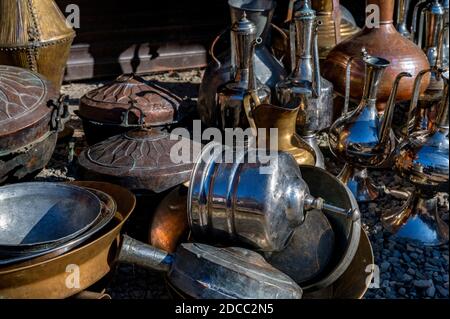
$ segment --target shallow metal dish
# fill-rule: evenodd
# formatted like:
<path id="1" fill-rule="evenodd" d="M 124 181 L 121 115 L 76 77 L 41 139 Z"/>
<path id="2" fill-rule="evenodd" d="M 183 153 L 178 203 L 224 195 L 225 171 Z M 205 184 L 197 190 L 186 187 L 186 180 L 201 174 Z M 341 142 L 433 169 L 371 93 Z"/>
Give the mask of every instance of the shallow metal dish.
<path id="1" fill-rule="evenodd" d="M 0 254 L 0 267 L 16 264 L 20 262 L 26 262 L 32 263 L 41 262 L 63 254 L 71 250 L 85 242 L 103 229 L 113 218 L 117 212 L 117 204 L 113 197 L 102 191 L 92 188 L 84 187 L 93 193 L 101 200 L 102 206 L 101 213 L 91 228 L 90 228 L 84 233 L 61 245 L 56 246 L 48 250 L 32 252 L 18 256 L 10 257 L 5 257 Z M 22 267 L 26 264 L 22 263 Z"/>
<path id="2" fill-rule="evenodd" d="M 80 235 L 93 225 L 101 212 L 101 203 L 98 197 L 87 190 L 76 186 L 53 183 L 24 183 L 0 187 L 0 252 L 4 254 L 26 254 L 32 251 L 43 251 L 61 244 Z"/>

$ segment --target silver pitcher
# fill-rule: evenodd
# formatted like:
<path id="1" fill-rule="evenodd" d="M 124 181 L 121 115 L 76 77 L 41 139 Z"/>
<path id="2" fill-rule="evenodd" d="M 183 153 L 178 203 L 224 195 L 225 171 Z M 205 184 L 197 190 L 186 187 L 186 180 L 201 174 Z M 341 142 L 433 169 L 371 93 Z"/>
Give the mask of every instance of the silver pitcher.
<path id="1" fill-rule="evenodd" d="M 290 27 L 291 55 L 291 60 L 294 61 L 292 74 L 285 80 L 278 83 L 276 89 L 278 99 L 282 107 L 295 108 L 301 106 L 297 120 L 297 127 L 303 139 L 315 149 L 316 153 L 316 166 L 323 168 L 325 167 L 323 154 L 320 150 L 315 136 L 318 131 L 328 128 L 332 124 L 333 112 L 333 85 L 328 81 L 320 76 L 320 70 L 318 48 L 318 35 L 315 21 L 316 17 L 315 11 L 311 8 L 310 1 L 306 0 L 300 5 L 295 13 Z"/>
<path id="2" fill-rule="evenodd" d="M 405 204 L 400 210 L 383 213 L 382 221 L 385 228 L 395 234 L 396 238 L 401 238 L 420 245 L 433 246 L 448 243 L 449 237 L 449 227 L 440 217 L 437 208 L 437 192 L 447 192 L 449 184 L 449 111 L 449 75 L 448 71 L 442 75 L 445 83 L 444 93 L 441 99 L 437 121 L 430 130 L 413 132 L 396 148 L 395 165 L 396 171 L 415 186 L 415 191 L 411 194 L 406 194 L 407 200 Z"/>
<path id="3" fill-rule="evenodd" d="M 376 108 L 376 101 L 378 89 L 385 69 L 389 66 L 390 62 L 382 58 L 370 56 L 363 48 L 362 53 L 365 66 L 365 82 L 362 100 L 355 110 L 347 113 L 349 98 L 346 98 L 347 103 L 344 109 L 344 113 L 331 127 L 329 132 L 330 150 L 337 158 L 346 163 L 338 177 L 350 188 L 358 202 L 372 201 L 378 197 L 380 188 L 374 185 L 368 175 L 367 167 L 375 168 L 379 167 L 389 159 L 396 145 L 395 137 L 391 128 L 397 90 L 401 79 L 406 76 L 411 77 L 410 73 L 400 73 L 395 80 L 384 114 L 380 116 Z M 349 92 L 349 81 L 347 81 L 347 92 Z"/>
<path id="4" fill-rule="evenodd" d="M 295 160 L 290 154 L 283 152 L 272 152 L 267 155 L 265 150 L 238 148 L 233 149 L 216 143 L 209 143 L 203 150 L 195 165 L 190 182 L 188 197 L 188 218 L 192 233 L 196 239 L 204 239 L 210 242 L 214 239 L 220 242 L 238 242 L 266 252 L 281 251 L 286 247 L 296 228 L 304 222 L 306 212 L 317 208 L 320 214 L 323 209 L 351 218 L 359 218 L 358 211 L 343 209 L 324 203 L 322 199 L 311 196 L 307 184 L 303 181 L 299 167 Z"/>
<path id="5" fill-rule="evenodd" d="M 240 19 L 245 11 L 247 18 L 255 24 L 257 32 L 256 36 L 262 39 L 262 43 L 258 44 L 255 49 L 255 70 L 256 76 L 260 82 L 268 86 L 274 91 L 275 85 L 286 76 L 286 72 L 283 66 L 272 54 L 269 49 L 268 34 L 271 26 L 271 22 L 276 4 L 273 0 L 228 0 L 233 25 Z M 236 70 L 233 57 L 237 54 L 235 48 L 232 44 L 230 49 L 216 57 L 215 50 L 216 44 L 223 35 L 227 34 L 228 30 L 224 30 L 214 41 L 209 51 L 213 60 L 206 68 L 199 91 L 198 104 L 198 111 L 202 122 L 208 126 L 220 127 L 220 114 L 217 110 L 216 99 L 216 93 L 219 86 L 233 78 Z"/>
<path id="6" fill-rule="evenodd" d="M 259 103 L 269 103 L 271 95 L 268 87 L 264 85 L 256 78 L 254 70 L 254 59 L 255 47 L 261 38 L 256 39 L 257 31 L 255 24 L 248 20 L 245 13 L 238 22 L 234 23 L 231 29 L 232 37 L 232 43 L 236 53 L 234 57 L 234 63 L 236 67 L 234 78 L 222 85 L 217 90 L 217 109 L 220 113 L 220 121 L 222 129 L 229 128 L 236 128 L 238 127 L 247 128 L 249 125 L 246 113 L 244 107 L 244 100 L 247 95 L 252 94 L 253 98 Z"/>

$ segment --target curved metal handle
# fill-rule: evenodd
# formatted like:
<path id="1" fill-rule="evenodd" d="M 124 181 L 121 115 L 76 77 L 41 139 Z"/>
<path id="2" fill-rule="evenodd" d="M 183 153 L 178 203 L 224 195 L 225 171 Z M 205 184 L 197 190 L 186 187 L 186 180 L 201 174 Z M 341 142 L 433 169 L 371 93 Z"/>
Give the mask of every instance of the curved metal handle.
<path id="1" fill-rule="evenodd" d="M 142 109 L 135 105 L 138 103 L 134 100 L 130 98 L 130 107 L 121 115 L 122 122 L 119 126 L 127 128 L 132 127 L 141 127 L 143 126 L 145 122 L 144 117 L 145 119 L 145 115 Z M 132 110 L 137 110 L 139 113 L 139 117 L 138 124 L 129 124 L 129 115 Z"/>
<path id="2" fill-rule="evenodd" d="M 217 43 L 224 34 L 230 30 L 230 27 L 227 27 L 227 28 L 223 30 L 217 35 L 213 41 L 209 50 L 209 53 L 216 64 L 218 69 L 220 68 L 222 64 L 221 63 L 214 53 L 215 47 Z"/>
<path id="3" fill-rule="evenodd" d="M 50 104 L 53 108 L 53 110 L 51 116 L 51 129 L 54 130 L 59 133 L 59 132 L 63 132 L 65 123 L 69 120 L 70 116 L 67 103 L 66 102 L 69 96 L 65 95 L 61 95 L 56 101 L 52 100 L 51 99 Z"/>
<path id="4" fill-rule="evenodd" d="M 426 0 L 421 0 L 416 4 L 414 8 L 412 21 L 411 30 L 411 39 L 414 43 L 415 39 L 415 35 L 417 31 L 417 20 L 418 12 L 420 8 L 420 6 L 426 2 Z"/>
<path id="5" fill-rule="evenodd" d="M 449 27 L 449 23 L 446 23 L 441 30 L 439 34 L 438 43 L 437 53 L 436 64 L 436 68 L 438 68 L 443 69 L 444 67 L 443 63 L 444 63 L 443 59 L 444 51 L 444 42 L 446 33 L 448 33 Z M 438 76 L 440 79 L 440 73 L 442 72 L 438 72 Z"/>
<path id="6" fill-rule="evenodd" d="M 282 35 L 283 41 L 287 41 L 289 40 L 289 36 L 284 32 L 285 31 L 273 23 L 271 23 L 271 27 L 275 30 L 280 34 Z M 278 60 L 281 64 L 285 56 L 284 54 L 279 60 L 278 58 Z"/>
<path id="7" fill-rule="evenodd" d="M 432 69 L 427 69 L 419 72 L 415 80 L 413 90 L 413 97 L 412 97 L 408 113 L 408 116 L 406 124 L 406 129 L 405 127 L 406 132 L 403 132 L 404 138 L 409 137 L 410 133 L 411 133 L 410 126 L 412 124 L 414 113 L 418 103 L 420 92 L 420 86 L 424 75 L 430 72 L 434 72 L 434 70 Z"/>
<path id="8" fill-rule="evenodd" d="M 350 96 L 351 76 L 351 66 L 353 61 L 355 57 L 350 57 L 347 63 L 346 69 L 346 73 L 345 92 L 345 98 L 343 112 L 342 110 L 341 116 L 345 116 L 348 112 L 350 100 Z"/>

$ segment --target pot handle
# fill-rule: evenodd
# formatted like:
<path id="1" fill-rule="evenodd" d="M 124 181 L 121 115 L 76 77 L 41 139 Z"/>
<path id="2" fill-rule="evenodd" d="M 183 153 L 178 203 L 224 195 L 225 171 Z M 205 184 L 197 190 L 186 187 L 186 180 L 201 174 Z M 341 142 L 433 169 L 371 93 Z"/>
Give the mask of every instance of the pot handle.
<path id="1" fill-rule="evenodd" d="M 221 64 L 222 65 L 218 58 L 216 56 L 214 52 L 215 51 L 215 47 L 217 43 L 224 34 L 230 30 L 230 27 L 227 27 L 218 34 L 213 41 L 209 50 L 209 53 L 214 61 L 217 65 L 217 69 L 221 68 Z"/>
<path id="2" fill-rule="evenodd" d="M 279 33 L 282 37 L 284 41 L 289 41 L 289 36 L 284 32 L 285 31 L 273 23 L 271 23 L 271 27 Z M 285 57 L 285 55 L 282 55 L 280 59 L 277 59 L 281 64 L 282 62 Z M 272 55 L 275 56 L 273 50 L 272 51 Z"/>
<path id="3" fill-rule="evenodd" d="M 60 95 L 58 99 L 56 101 L 51 99 L 50 104 L 53 109 L 51 116 L 51 129 L 54 130 L 59 133 L 60 132 L 64 130 L 64 126 L 67 121 L 69 120 L 70 116 L 67 103 L 66 103 L 68 96 L 66 95 Z"/>
<path id="4" fill-rule="evenodd" d="M 346 73 L 345 92 L 345 96 L 344 107 L 341 116 L 345 116 L 348 112 L 350 100 L 351 72 L 351 66 L 354 59 L 354 57 L 350 57 L 350 58 L 347 63 L 346 69 Z"/>
<path id="5" fill-rule="evenodd" d="M 125 263 L 132 264 L 145 268 L 165 272 L 169 271 L 171 266 L 173 262 L 173 256 L 166 252 L 149 245 L 136 240 L 126 235 L 123 235 L 122 240 L 122 244 L 119 252 L 117 261 Z"/>
<path id="6" fill-rule="evenodd" d="M 130 106 L 122 115 L 122 123 L 119 125 L 126 128 L 133 127 L 141 127 L 143 126 L 145 122 L 144 117 L 145 119 L 145 115 L 142 109 L 135 105 L 138 103 L 133 99 L 130 96 Z M 137 110 L 139 114 L 139 117 L 138 124 L 129 124 L 129 115 L 132 110 Z"/>

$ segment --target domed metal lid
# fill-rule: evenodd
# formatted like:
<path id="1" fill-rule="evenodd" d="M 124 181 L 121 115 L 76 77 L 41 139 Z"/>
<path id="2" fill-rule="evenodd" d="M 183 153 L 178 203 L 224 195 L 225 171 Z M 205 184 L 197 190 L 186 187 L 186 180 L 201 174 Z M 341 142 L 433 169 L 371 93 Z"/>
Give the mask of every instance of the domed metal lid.
<path id="1" fill-rule="evenodd" d="M 110 180 L 112 178 L 117 183 L 132 190 L 149 190 L 158 193 L 188 181 L 193 167 L 192 160 L 179 163 L 171 158 L 171 152 L 174 147 L 178 150 L 183 149 L 194 150 L 193 142 L 185 138 L 171 138 L 171 134 L 155 129 L 136 129 L 120 135 L 114 136 L 87 149 L 79 156 L 79 164 L 86 170 L 88 175 L 92 174 L 105 177 Z"/>
<path id="2" fill-rule="evenodd" d="M 52 112 L 51 100 L 57 97 L 57 93 L 53 87 L 43 76 L 25 69 L 11 66 L 0 65 L 0 153 L 19 148 L 28 144 L 46 134 L 50 129 L 50 124 Z"/>
<path id="3" fill-rule="evenodd" d="M 244 35 L 256 34 L 257 31 L 256 26 L 253 22 L 248 19 L 245 12 L 244 13 L 240 20 L 233 24 L 232 28 L 231 29 L 232 31 L 238 34 L 246 34 Z"/>
<path id="4" fill-rule="evenodd" d="M 169 91 L 154 83 L 147 81 L 140 77 L 133 74 L 126 74 L 120 76 L 112 82 L 104 86 L 89 92 L 81 98 L 79 111 L 79 115 L 83 118 L 92 121 L 103 123 L 122 125 L 124 113 L 134 104 L 133 108 L 130 115 L 130 124 L 138 124 L 139 119 L 143 114 L 147 126 L 157 126 L 174 123 L 180 120 L 183 115 L 183 103 L 182 99 Z"/>

